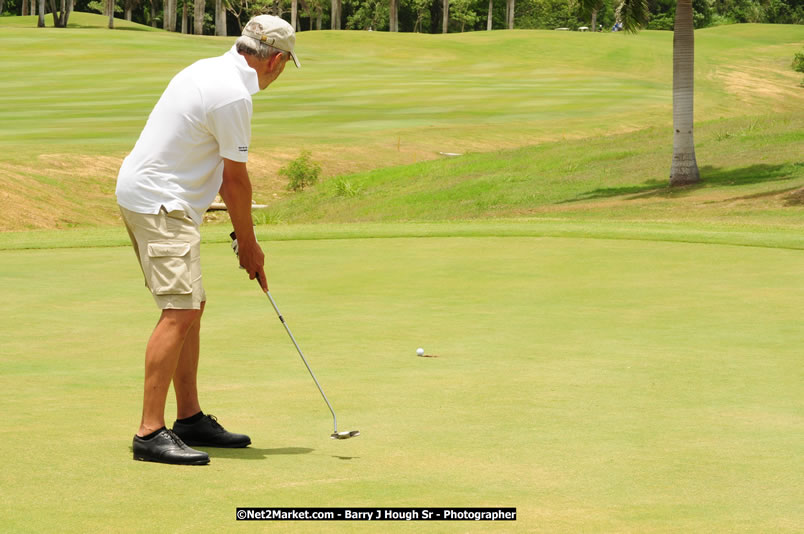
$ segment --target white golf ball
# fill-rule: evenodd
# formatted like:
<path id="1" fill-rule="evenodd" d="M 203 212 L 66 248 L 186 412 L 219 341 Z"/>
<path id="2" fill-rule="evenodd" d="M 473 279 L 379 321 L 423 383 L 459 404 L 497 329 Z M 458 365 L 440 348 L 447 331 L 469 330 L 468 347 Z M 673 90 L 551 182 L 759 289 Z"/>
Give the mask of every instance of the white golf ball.
<path id="1" fill-rule="evenodd" d="M 422 348 L 418 348 L 416 351 L 416 352 L 418 356 L 422 356 L 424 353 L 424 349 Z"/>

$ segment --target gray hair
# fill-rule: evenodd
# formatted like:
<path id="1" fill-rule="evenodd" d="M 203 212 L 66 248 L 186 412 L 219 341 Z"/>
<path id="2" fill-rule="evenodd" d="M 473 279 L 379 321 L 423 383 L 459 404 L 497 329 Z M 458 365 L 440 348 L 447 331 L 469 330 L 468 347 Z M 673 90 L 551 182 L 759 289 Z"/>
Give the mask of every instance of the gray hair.
<path id="1" fill-rule="evenodd" d="M 281 50 L 261 42 L 251 37 L 245 36 L 240 36 L 235 43 L 236 49 L 238 53 L 251 55 L 263 60 L 278 54 L 282 54 L 283 59 L 288 60 L 289 52 Z"/>

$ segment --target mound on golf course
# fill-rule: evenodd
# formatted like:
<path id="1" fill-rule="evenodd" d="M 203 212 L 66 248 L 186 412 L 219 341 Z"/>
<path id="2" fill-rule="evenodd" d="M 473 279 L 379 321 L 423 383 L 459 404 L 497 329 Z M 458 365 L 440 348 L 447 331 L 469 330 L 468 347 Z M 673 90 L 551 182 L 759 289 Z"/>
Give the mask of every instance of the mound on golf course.
<path id="1" fill-rule="evenodd" d="M 247 449 L 210 449 L 210 466 L 182 467 L 132 461 L 131 443 L 142 408 L 143 352 L 157 315 L 117 213 L 113 187 L 117 170 L 170 77 L 193 60 L 223 53 L 233 39 L 174 35 L 133 25 L 126 31 L 102 29 L 105 18 L 75 12 L 71 29 L 33 28 L 33 18 L 0 18 L 1 69 L 16 75 L 0 80 L 0 231 L 0 406 L 4 406 L 1 531 L 7 532 L 212 532 L 250 530 L 277 532 L 799 532 L 804 521 L 804 422 L 801 353 L 804 256 L 803 202 L 804 90 L 788 64 L 804 38 L 801 26 L 740 25 L 696 31 L 696 150 L 704 182 L 692 187 L 668 188 L 671 148 L 672 32 L 645 32 L 635 36 L 506 30 L 445 36 L 328 31 L 299 33 L 298 52 L 303 65 L 254 98 L 252 176 L 257 200 L 269 206 L 254 213 L 271 291 L 337 414 L 339 430 L 360 429 L 357 439 L 331 441 L 332 417 L 266 297 L 235 265 L 225 214 L 202 226 L 204 282 L 207 292 L 199 377 L 203 409 L 253 441 Z M 237 507 L 516 507 L 514 522 L 238 522 Z M 289 193 L 276 171 L 306 148 L 325 170 L 322 182 L 300 193 Z M 170 393 L 166 417 L 171 425 L 176 405 Z"/>
<path id="2" fill-rule="evenodd" d="M 289 71 L 266 91 L 255 95 L 250 167 L 258 203 L 270 205 L 265 221 L 305 222 L 311 220 L 436 220 L 540 214 L 578 206 L 560 203 L 600 188 L 627 188 L 666 182 L 672 135 L 672 32 L 645 31 L 637 35 L 535 31 L 503 31 L 440 35 L 316 31 L 299 33 L 297 51 L 306 58 L 302 69 Z M 0 230 L 116 224 L 117 212 L 112 193 L 119 164 L 131 149 L 152 108 L 171 76 L 196 59 L 224 53 L 234 38 L 197 37 L 149 31 L 107 31 L 103 17 L 77 13 L 71 19 L 77 25 L 99 28 L 39 29 L 1 20 L 3 50 L 0 69 L 17 74 L 4 82 L 4 98 L 0 100 L 1 186 L 5 208 L 0 214 Z M 740 25 L 707 29 L 696 33 L 696 132 L 700 165 L 728 183 L 731 171 L 763 165 L 751 174 L 800 177 L 801 167 L 779 168 L 802 160 L 791 156 L 799 146 L 804 93 L 790 64 L 804 37 L 802 26 Z M 324 177 L 345 177 L 327 182 L 331 191 L 359 206 L 335 204 L 338 214 L 326 209 L 331 199 L 315 200 L 310 210 L 306 196 L 289 195 L 277 170 L 306 148 L 323 167 Z M 443 158 L 439 153 L 474 154 L 469 162 L 454 160 L 353 179 L 350 174 Z M 410 200 L 410 205 L 398 206 L 398 199 Z"/>

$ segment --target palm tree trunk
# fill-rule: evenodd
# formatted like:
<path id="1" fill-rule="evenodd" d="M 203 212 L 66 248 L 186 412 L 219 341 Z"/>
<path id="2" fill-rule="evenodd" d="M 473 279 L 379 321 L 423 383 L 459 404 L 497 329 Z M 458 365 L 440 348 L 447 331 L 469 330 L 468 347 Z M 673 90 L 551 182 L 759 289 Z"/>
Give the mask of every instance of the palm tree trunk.
<path id="1" fill-rule="evenodd" d="M 183 34 L 187 34 L 187 5 L 185 1 L 183 1 L 182 4 L 181 29 L 181 33 Z"/>
<path id="2" fill-rule="evenodd" d="M 442 33 L 448 33 L 449 11 L 449 0 L 443 0 L 442 5 L 442 15 L 443 13 L 442 22 Z"/>
<path id="3" fill-rule="evenodd" d="M 507 17 L 507 29 L 513 29 L 514 27 L 515 0 L 507 0 L 507 11 L 506 9 Z"/>
<path id="4" fill-rule="evenodd" d="M 164 0 L 163 27 L 166 31 L 175 32 L 176 25 L 177 5 L 177 0 Z"/>
<path id="5" fill-rule="evenodd" d="M 107 4 L 108 6 L 109 15 L 108 28 L 110 29 L 114 29 L 114 18 L 115 4 L 114 0 L 108 0 Z"/>
<path id="6" fill-rule="evenodd" d="M 390 0 L 389 29 L 390 32 L 398 32 L 398 8 L 399 4 L 398 0 Z"/>
<path id="7" fill-rule="evenodd" d="M 222 0 L 215 0 L 215 35 L 220 36 L 226 36 L 226 18 L 225 14 L 226 12 L 222 2 Z"/>
<path id="8" fill-rule="evenodd" d="M 488 12 L 487 19 L 487 31 L 491 31 L 492 29 L 492 22 L 493 0 L 489 0 Z"/>
<path id="9" fill-rule="evenodd" d="M 694 35 L 692 5 L 692 0 L 678 0 L 676 12 L 673 43 L 673 151 L 670 181 L 671 186 L 696 183 L 700 181 L 700 176 L 695 155 L 693 135 L 694 65 Z"/>
<path id="10" fill-rule="evenodd" d="M 205 0 L 195 0 L 194 7 L 194 34 L 199 35 L 203 35 L 203 29 L 205 6 Z"/>
<path id="11" fill-rule="evenodd" d="M 38 19 L 37 26 L 40 27 L 45 27 L 44 10 L 45 12 L 45 1 L 43 0 L 38 0 Z"/>
<path id="12" fill-rule="evenodd" d="M 336 30 L 341 30 L 341 0 L 331 0 L 331 29 Z"/>

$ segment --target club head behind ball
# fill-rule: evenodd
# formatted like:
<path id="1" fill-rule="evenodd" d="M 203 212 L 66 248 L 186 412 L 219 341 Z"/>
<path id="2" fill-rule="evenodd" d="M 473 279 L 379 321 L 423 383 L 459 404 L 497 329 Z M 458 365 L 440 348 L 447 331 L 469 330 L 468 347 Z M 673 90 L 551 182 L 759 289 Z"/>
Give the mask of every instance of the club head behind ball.
<path id="1" fill-rule="evenodd" d="M 338 432 L 331 434 L 331 438 L 334 439 L 342 440 L 351 438 L 356 437 L 360 435 L 360 431 L 354 430 L 356 431 L 348 431 Z"/>

